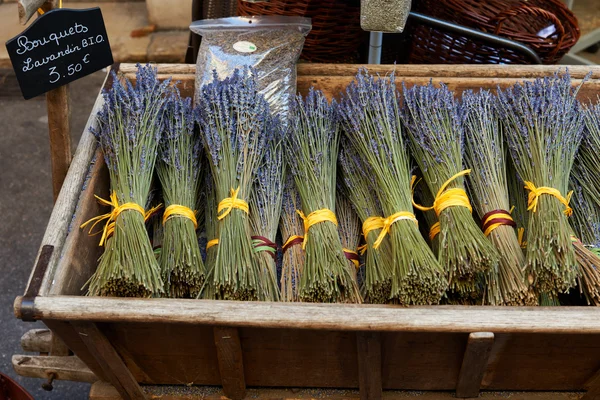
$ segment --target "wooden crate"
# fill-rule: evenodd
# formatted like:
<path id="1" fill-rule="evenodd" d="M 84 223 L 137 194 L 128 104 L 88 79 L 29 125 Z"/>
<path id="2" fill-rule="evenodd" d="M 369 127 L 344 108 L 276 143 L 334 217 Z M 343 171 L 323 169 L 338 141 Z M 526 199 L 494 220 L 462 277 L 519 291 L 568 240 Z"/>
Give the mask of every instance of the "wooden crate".
<path id="1" fill-rule="evenodd" d="M 458 397 L 478 396 L 479 389 L 497 391 L 587 391 L 586 400 L 600 397 L 600 313 L 593 307 L 507 307 L 439 306 L 406 307 L 379 305 L 305 304 L 167 299 L 102 298 L 82 296 L 81 288 L 94 271 L 100 252 L 98 240 L 77 227 L 85 220 L 104 212 L 92 196 L 108 197 L 108 173 L 90 130 L 103 101 L 99 95 L 81 140 L 74 159 L 52 214 L 25 294 L 15 300 L 15 315 L 23 320 L 42 320 L 90 370 L 87 375 L 111 383 L 124 399 L 147 398 L 138 385 L 219 385 L 230 398 L 242 398 L 248 387 L 279 388 L 360 388 L 360 398 L 379 399 L 384 390 L 455 391 Z M 556 66 L 444 66 L 397 65 L 396 76 L 410 85 L 442 81 L 459 94 L 466 89 L 505 87 L 519 80 L 552 74 Z M 304 94 L 312 84 L 335 98 L 353 78 L 358 65 L 312 65 L 298 65 L 298 89 Z M 158 65 L 160 76 L 174 78 L 185 95 L 193 95 L 195 67 L 188 65 Z M 583 100 L 595 99 L 600 87 L 600 66 L 579 93 Z M 570 67 L 576 85 L 591 67 Z M 120 71 L 133 79 L 136 66 L 121 63 Z M 370 71 L 387 74 L 394 66 L 370 66 Z M 539 394 L 524 395 L 518 398 L 538 398 Z M 108 77 L 105 86 L 112 84 Z"/>

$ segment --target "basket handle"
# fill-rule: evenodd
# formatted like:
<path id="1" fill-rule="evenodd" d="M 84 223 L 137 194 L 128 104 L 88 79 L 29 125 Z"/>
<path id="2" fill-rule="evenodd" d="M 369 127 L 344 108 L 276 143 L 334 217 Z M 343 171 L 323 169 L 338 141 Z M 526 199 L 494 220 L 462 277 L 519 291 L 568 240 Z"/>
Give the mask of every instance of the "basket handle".
<path id="1" fill-rule="evenodd" d="M 550 55 L 551 58 L 556 54 L 562 45 L 565 37 L 565 31 L 562 24 L 555 14 L 538 7 L 533 7 L 521 4 L 520 6 L 514 7 L 499 14 L 489 22 L 496 21 L 497 25 L 494 34 L 498 35 L 506 19 L 516 16 L 522 13 L 542 17 L 553 23 L 557 30 L 558 38 L 558 42 L 554 49 Z"/>

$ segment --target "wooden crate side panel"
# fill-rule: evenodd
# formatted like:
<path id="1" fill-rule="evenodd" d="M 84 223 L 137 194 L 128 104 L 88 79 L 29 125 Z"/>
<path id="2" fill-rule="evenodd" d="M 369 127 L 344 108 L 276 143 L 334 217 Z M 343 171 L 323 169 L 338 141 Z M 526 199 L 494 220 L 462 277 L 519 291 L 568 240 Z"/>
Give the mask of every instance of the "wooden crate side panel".
<path id="1" fill-rule="evenodd" d="M 217 361 L 216 349 L 214 343 L 212 327 L 207 326 L 172 324 L 114 323 L 107 323 L 99 325 L 106 336 L 122 357 L 137 381 L 146 384 L 172 384 L 187 385 L 191 384 L 210 385 L 220 385 L 221 381 Z"/>
<path id="2" fill-rule="evenodd" d="M 453 390 L 456 385 L 468 337 L 467 333 L 450 333 L 446 334 L 425 332 L 387 332 L 382 335 L 382 383 L 384 389 L 429 390 Z"/>
<path id="3" fill-rule="evenodd" d="M 316 331 L 285 329 L 260 329 L 242 328 L 240 331 L 242 343 L 244 368 L 247 386 L 288 387 L 329 387 L 358 388 L 358 370 L 356 340 L 356 335 L 352 332 Z"/>
<path id="4" fill-rule="evenodd" d="M 105 199 L 109 199 L 109 182 L 108 171 L 101 150 L 97 149 L 94 164 L 90 166 L 90 177 L 81 195 L 77 205 L 75 216 L 71 222 L 71 230 L 64 245 L 62 258 L 57 267 L 54 281 L 50 291 L 50 295 L 83 295 L 87 291 L 82 289 L 97 267 L 98 260 L 103 250 L 99 245 L 101 234 L 89 235 L 90 226 L 81 230 L 80 225 L 93 217 L 110 212 L 110 208 L 99 204 L 94 195 Z M 94 232 L 100 232 L 105 225 L 99 224 L 94 228 Z"/>
<path id="5" fill-rule="evenodd" d="M 487 369 L 482 384 L 482 389 L 489 390 L 582 390 L 586 381 L 600 369 L 600 335 L 528 334 L 496 334 L 495 339 Z"/>

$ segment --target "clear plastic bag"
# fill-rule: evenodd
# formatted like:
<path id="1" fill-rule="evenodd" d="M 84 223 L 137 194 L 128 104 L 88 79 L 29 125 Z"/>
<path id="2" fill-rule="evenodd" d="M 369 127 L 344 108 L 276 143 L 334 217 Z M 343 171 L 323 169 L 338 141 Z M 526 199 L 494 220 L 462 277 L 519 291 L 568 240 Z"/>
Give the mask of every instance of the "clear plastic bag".
<path id="1" fill-rule="evenodd" d="M 360 16 L 361 28 L 366 31 L 371 31 L 395 33 L 399 33 L 403 32 L 411 7 L 411 0 L 361 0 L 361 12 Z"/>
<path id="2" fill-rule="evenodd" d="M 305 37 L 311 29 L 311 18 L 275 16 L 257 16 L 255 17 L 236 17 L 196 21 L 191 24 L 190 28 L 193 32 L 202 36 L 202 40 L 198 55 L 196 75 L 196 94 L 200 93 L 200 87 L 213 80 L 213 70 L 221 80 L 228 76 L 237 68 L 248 66 L 254 68 L 261 91 L 270 105 L 273 113 L 286 122 L 291 100 L 296 91 L 296 64 L 303 47 Z"/>

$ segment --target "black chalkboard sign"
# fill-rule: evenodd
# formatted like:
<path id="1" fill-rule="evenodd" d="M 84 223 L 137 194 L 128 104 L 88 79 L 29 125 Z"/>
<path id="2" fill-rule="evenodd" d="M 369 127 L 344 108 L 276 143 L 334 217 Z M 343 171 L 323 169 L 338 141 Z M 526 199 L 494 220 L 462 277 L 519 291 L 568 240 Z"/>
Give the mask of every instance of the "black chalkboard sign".
<path id="1" fill-rule="evenodd" d="M 112 64 L 113 60 L 109 42 L 100 8 L 82 10 L 66 9 L 55 9 L 47 12 L 40 17 L 22 33 L 6 42 L 6 46 L 22 92 L 25 99 L 29 99 L 92 73 Z"/>

